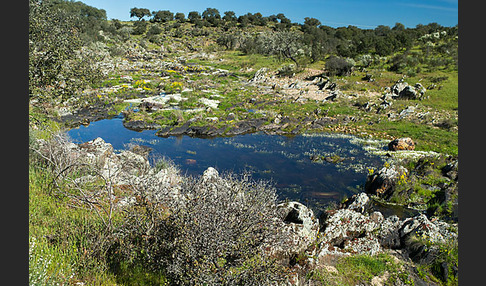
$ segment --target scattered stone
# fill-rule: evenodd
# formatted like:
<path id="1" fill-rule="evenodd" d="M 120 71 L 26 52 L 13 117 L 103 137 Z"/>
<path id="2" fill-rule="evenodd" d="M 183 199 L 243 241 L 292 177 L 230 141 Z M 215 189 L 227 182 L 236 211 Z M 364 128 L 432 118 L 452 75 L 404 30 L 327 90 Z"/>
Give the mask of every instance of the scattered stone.
<path id="1" fill-rule="evenodd" d="M 200 98 L 199 101 L 200 102 L 206 106 L 210 108 L 217 109 L 220 102 L 219 100 L 215 100 L 204 98 Z"/>
<path id="2" fill-rule="evenodd" d="M 399 118 L 402 119 L 403 119 L 412 115 L 415 114 L 415 108 L 416 110 L 415 106 L 409 106 L 403 110 L 399 113 Z"/>
<path id="3" fill-rule="evenodd" d="M 249 80 L 249 82 L 257 83 L 258 82 L 265 82 L 266 80 L 266 75 L 268 71 L 268 68 L 264 68 L 266 67 L 259 69 L 255 74 L 252 79 Z"/>
<path id="4" fill-rule="evenodd" d="M 336 90 L 337 91 L 332 91 L 329 96 L 326 97 L 325 100 L 330 101 L 334 101 L 339 97 L 342 95 L 340 91 Z"/>

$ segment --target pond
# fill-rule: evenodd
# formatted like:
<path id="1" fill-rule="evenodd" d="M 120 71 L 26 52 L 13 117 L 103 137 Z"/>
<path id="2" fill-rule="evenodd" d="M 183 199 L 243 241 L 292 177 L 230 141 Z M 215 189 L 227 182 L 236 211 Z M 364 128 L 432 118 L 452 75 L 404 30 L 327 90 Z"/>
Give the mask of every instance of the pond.
<path id="1" fill-rule="evenodd" d="M 195 138 L 186 136 L 164 138 L 157 136 L 155 130 L 133 131 L 123 127 L 123 117 L 118 117 L 98 121 L 67 131 L 68 136 L 76 143 L 85 142 L 100 137 L 113 146 L 115 150 L 128 149 L 131 144 L 149 146 L 152 150 L 148 158 L 153 162 L 156 158 L 166 157 L 179 166 L 184 175 L 200 176 L 209 167 L 215 167 L 220 173 L 231 172 L 239 174 L 249 171 L 255 180 L 263 179 L 272 181 L 276 188 L 279 199 L 297 200 L 315 209 L 322 209 L 331 202 L 339 203 L 343 198 L 362 191 L 369 168 L 376 168 L 382 166 L 384 161 L 381 157 L 367 151 L 367 141 L 350 135 L 322 134 L 307 134 L 290 137 L 257 133 L 228 137 L 221 137 L 210 139 Z"/>

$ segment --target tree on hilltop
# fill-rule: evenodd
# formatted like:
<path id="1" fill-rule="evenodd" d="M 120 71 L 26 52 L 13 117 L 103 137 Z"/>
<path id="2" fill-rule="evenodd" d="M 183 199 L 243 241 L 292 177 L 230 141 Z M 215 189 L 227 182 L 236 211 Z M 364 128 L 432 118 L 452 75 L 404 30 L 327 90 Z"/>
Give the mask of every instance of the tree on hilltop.
<path id="1" fill-rule="evenodd" d="M 178 22 L 182 22 L 181 23 L 185 21 L 185 17 L 184 13 L 180 12 L 177 12 L 174 17 L 176 21 L 177 20 Z"/>
<path id="2" fill-rule="evenodd" d="M 199 20 L 201 20 L 201 14 L 199 12 L 195 11 L 191 11 L 190 13 L 189 11 L 188 18 L 189 22 L 194 24 L 195 23 Z"/>
<path id="3" fill-rule="evenodd" d="M 236 22 L 237 20 L 237 18 L 234 11 L 228 11 L 224 12 L 224 15 L 222 19 L 225 21 L 230 22 Z"/>
<path id="4" fill-rule="evenodd" d="M 202 18 L 213 26 L 218 26 L 221 19 L 221 17 L 219 11 L 215 8 L 207 8 L 202 14 Z"/>
<path id="5" fill-rule="evenodd" d="M 152 20 L 154 22 L 158 22 L 158 23 L 162 22 L 163 23 L 171 21 L 174 19 L 174 14 L 168 10 L 164 10 L 160 11 L 156 11 L 152 12 L 153 17 Z"/>
<path id="6" fill-rule="evenodd" d="M 138 21 L 140 21 L 146 16 L 151 16 L 151 13 L 149 9 L 145 8 L 139 8 L 133 7 L 135 8 L 131 8 L 130 13 L 130 18 L 135 17 L 139 18 L 138 19 Z"/>

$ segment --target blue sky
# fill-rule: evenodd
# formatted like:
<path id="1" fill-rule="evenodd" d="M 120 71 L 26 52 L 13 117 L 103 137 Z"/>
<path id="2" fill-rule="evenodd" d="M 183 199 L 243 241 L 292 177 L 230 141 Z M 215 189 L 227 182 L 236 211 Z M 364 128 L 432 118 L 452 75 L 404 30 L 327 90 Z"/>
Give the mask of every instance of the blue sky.
<path id="1" fill-rule="evenodd" d="M 135 20 L 129 17 L 129 12 L 132 7 L 147 8 L 152 11 L 169 10 L 174 13 L 181 12 L 187 15 L 191 11 L 197 11 L 201 13 L 207 8 L 217 8 L 222 16 L 225 11 L 234 11 L 238 17 L 249 12 L 254 13 L 259 12 L 264 16 L 282 13 L 293 22 L 303 23 L 305 17 L 312 17 L 320 20 L 322 24 L 334 27 L 353 25 L 362 28 L 374 28 L 379 25 L 384 25 L 392 27 L 398 22 L 403 24 L 407 27 L 414 27 L 418 24 L 426 24 L 435 22 L 443 26 L 455 26 L 458 22 L 458 0 L 417 0 L 411 1 L 389 0 L 270 0 L 250 0 L 242 1 L 220 0 L 174 0 L 168 1 L 154 0 L 80 0 L 86 4 L 98 8 L 106 10 L 108 19 Z"/>

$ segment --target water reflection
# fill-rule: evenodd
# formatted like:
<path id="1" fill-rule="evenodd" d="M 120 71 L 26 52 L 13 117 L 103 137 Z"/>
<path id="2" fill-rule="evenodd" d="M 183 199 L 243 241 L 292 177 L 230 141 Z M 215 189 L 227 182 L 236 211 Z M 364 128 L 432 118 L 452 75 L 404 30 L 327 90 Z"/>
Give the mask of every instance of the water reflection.
<path id="1" fill-rule="evenodd" d="M 321 208 L 331 202 L 336 202 L 361 191 L 366 179 L 367 168 L 380 166 L 382 162 L 379 157 L 368 152 L 354 137 L 323 134 L 317 135 L 302 135 L 290 137 L 260 134 L 249 134 L 226 138 L 200 139 L 185 136 L 162 138 L 155 135 L 156 130 L 134 131 L 124 128 L 120 116 L 112 119 L 101 120 L 69 131 L 68 135 L 77 143 L 84 142 L 100 137 L 112 145 L 117 150 L 126 149 L 129 144 L 143 145 L 152 148 L 151 159 L 163 156 L 169 158 L 179 165 L 183 173 L 195 176 L 201 175 L 204 170 L 211 166 L 222 172 L 229 171 L 239 173 L 249 171 L 254 179 L 272 180 L 278 191 L 279 199 L 298 200 L 315 208 Z M 341 159 L 336 162 L 322 160 L 311 160 L 311 158 L 324 158 L 333 157 Z"/>

